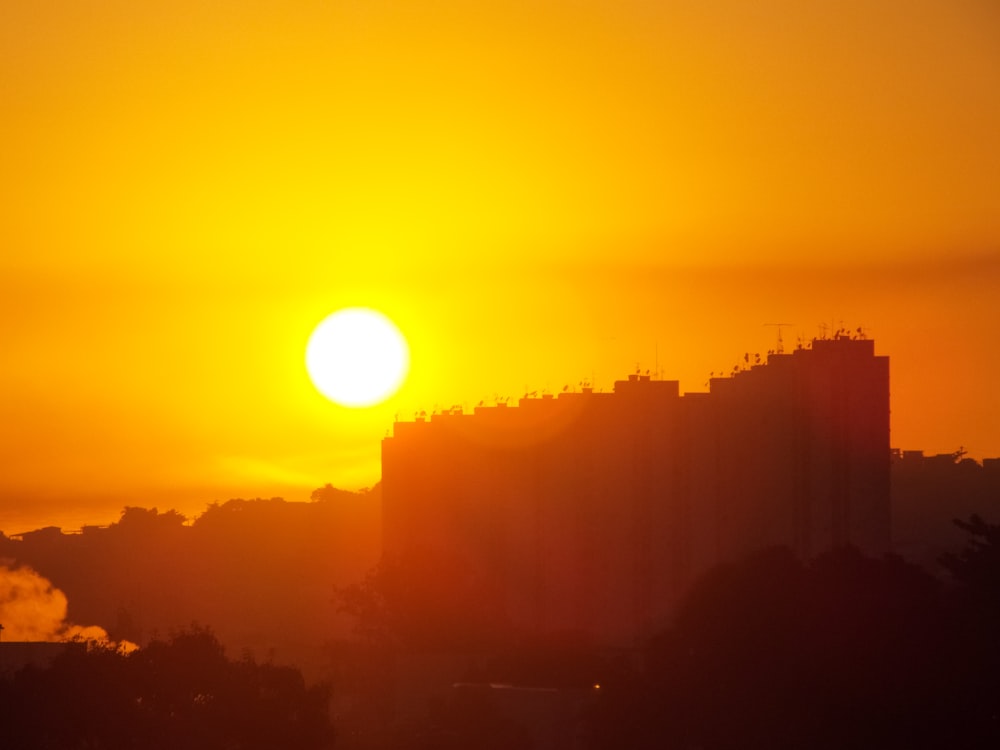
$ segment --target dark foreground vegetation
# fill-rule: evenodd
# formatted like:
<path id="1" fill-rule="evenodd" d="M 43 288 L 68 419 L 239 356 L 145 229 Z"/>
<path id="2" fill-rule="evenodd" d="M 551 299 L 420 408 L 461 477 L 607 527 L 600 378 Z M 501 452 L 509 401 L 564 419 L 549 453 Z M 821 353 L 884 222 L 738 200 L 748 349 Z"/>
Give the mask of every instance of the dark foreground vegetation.
<path id="1" fill-rule="evenodd" d="M 324 531 L 336 524 L 345 547 L 351 543 L 345 530 L 369 529 L 369 498 L 328 493 L 302 509 L 277 501 L 231 501 L 188 526 L 176 515 L 129 509 L 118 525 L 73 536 L 48 533 L 5 542 L 8 557 L 31 562 L 76 596 L 69 597 L 99 625 L 118 618 L 111 636 L 126 637 L 143 621 L 142 649 L 127 655 L 106 648 L 70 649 L 52 664 L 0 676 L 0 748 L 180 749 L 326 748 L 336 740 L 337 750 L 535 750 L 817 748 L 1000 748 L 1000 528 L 975 517 L 954 526 L 964 537 L 964 549 L 939 559 L 943 577 L 897 557 L 873 559 L 847 548 L 804 562 L 785 549 L 766 550 L 715 569 L 688 592 L 671 622 L 639 651 L 613 651 L 590 642 L 585 632 L 528 635 L 499 629 L 497 620 L 478 616 L 467 597 L 459 607 L 436 606 L 441 571 L 406 569 L 422 585 L 405 587 L 401 571 L 384 562 L 359 583 L 331 586 L 348 577 L 309 567 L 323 552 Z M 240 654 L 240 643 L 200 629 L 182 630 L 164 641 L 155 632 L 166 627 L 160 612 L 218 614 L 232 632 L 253 625 L 263 648 L 277 631 L 290 641 L 326 637 L 323 673 L 333 688 L 308 687 L 299 669 L 226 656 L 221 643 Z M 330 634 L 338 607 L 358 627 L 353 637 Z M 126 593 L 135 603 L 134 612 L 116 612 Z M 359 570 L 362 554 L 351 554 L 352 571 Z M 361 519 L 346 523 L 345 509 Z M 330 556 L 344 555 L 330 543 Z"/>
<path id="2" fill-rule="evenodd" d="M 1000 559 L 997 555 L 998 530 L 976 521 L 970 528 L 976 536 L 964 554 L 947 560 L 961 585 L 945 586 L 921 569 L 894 558 L 874 560 L 849 549 L 832 552 L 806 565 L 782 549 L 761 552 L 738 564 L 717 568 L 690 594 L 673 625 L 650 643 L 643 669 L 615 685 L 608 685 L 589 720 L 595 748 L 702 748 L 712 750 L 747 748 L 1000 748 Z"/>
<path id="3" fill-rule="evenodd" d="M 127 654 L 113 648 L 94 645 L 68 649 L 45 667 L 27 666 L 0 680 L 0 747 L 21 750 L 317 750 L 333 746 L 333 731 L 328 715 L 329 689 L 322 685 L 307 687 L 298 669 L 259 663 L 248 657 L 230 661 L 213 633 L 195 627 Z"/>
<path id="4" fill-rule="evenodd" d="M 870 558 L 849 547 L 803 562 L 785 548 L 768 549 L 713 570 L 686 595 L 671 623 L 636 653 L 596 647 L 581 633 L 564 633 L 500 645 L 491 629 L 481 635 L 496 648 L 467 654 L 461 680 L 476 689 L 452 689 L 425 700 L 425 713 L 402 733 L 384 734 L 394 712 L 385 710 L 380 721 L 357 724 L 343 747 L 432 749 L 499 748 L 738 750 L 749 748 L 863 748 L 1000 748 L 1000 528 L 975 517 L 957 525 L 967 537 L 964 550 L 943 557 L 944 579 L 898 557 Z M 397 596 L 388 570 L 376 570 L 363 584 L 340 591 L 341 604 L 356 614 L 371 662 L 388 674 L 419 651 L 426 633 L 412 596 Z M 496 689 L 497 683 L 557 691 L 558 695 Z M 468 642 L 469 627 L 457 632 L 456 651 Z"/>

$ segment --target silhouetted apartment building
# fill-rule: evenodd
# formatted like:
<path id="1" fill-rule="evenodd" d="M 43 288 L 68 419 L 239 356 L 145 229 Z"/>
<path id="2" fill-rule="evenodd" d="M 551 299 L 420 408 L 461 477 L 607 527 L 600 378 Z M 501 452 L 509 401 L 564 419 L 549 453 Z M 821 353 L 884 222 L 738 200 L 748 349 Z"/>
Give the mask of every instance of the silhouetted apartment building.
<path id="1" fill-rule="evenodd" d="M 681 592 L 707 567 L 768 545 L 785 544 L 807 557 L 837 545 L 851 544 L 876 555 L 889 550 L 889 358 L 875 355 L 873 341 L 840 337 L 813 341 L 811 347 L 774 355 L 729 377 L 711 379 L 709 392 L 680 395 L 678 383 L 636 374 L 616 383 L 612 393 L 572 392 L 475 409 L 474 414 L 445 413 L 398 424 L 382 444 L 384 559 L 438 576 L 436 596 L 457 596 L 471 609 L 521 632 L 586 631 L 605 644 L 628 645 L 663 623 Z"/>

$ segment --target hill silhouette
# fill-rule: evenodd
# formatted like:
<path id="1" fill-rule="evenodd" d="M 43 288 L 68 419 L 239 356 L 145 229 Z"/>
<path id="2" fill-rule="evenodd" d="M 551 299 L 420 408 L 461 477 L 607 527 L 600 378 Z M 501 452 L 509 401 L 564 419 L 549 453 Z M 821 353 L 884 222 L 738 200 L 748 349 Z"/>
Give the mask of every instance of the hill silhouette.
<path id="1" fill-rule="evenodd" d="M 176 511 L 126 507 L 119 521 L 106 527 L 85 527 L 77 534 L 50 527 L 11 538 L 0 535 L 0 557 L 13 566 L 30 566 L 67 595 L 69 621 L 101 625 L 113 639 L 145 644 L 155 637 L 195 623 L 210 625 L 222 643 L 235 653 L 245 652 L 301 666 L 311 678 L 320 675 L 327 660 L 325 642 L 350 630 L 351 622 L 332 605 L 333 586 L 358 580 L 379 560 L 380 488 L 348 493 L 329 486 L 314 491 L 311 502 L 288 502 L 280 498 L 235 499 L 210 506 L 191 523 Z"/>

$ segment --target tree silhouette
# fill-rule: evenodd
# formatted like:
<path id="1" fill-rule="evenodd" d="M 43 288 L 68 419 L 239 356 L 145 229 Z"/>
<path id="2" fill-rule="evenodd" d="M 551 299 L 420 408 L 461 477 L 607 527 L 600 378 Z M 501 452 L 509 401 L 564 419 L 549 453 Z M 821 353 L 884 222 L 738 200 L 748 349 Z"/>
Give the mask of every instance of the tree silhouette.
<path id="1" fill-rule="evenodd" d="M 128 654 L 100 645 L 69 649 L 46 668 L 25 667 L 0 683 L 5 746 L 31 750 L 56 747 L 71 750 L 89 748 L 165 750 L 231 748 L 235 750 L 319 749 L 332 747 L 333 735 L 327 711 L 329 692 L 325 686 L 307 687 L 297 669 L 257 663 L 248 657 L 237 661 L 228 660 L 220 643 L 210 631 L 195 627 Z"/>
<path id="2" fill-rule="evenodd" d="M 685 598 L 672 625 L 651 642 L 644 671 L 618 690 L 604 690 L 592 722 L 597 747 L 734 749 L 752 747 L 785 748 L 866 748 L 970 746 L 996 738 L 988 723 L 987 699 L 968 700 L 970 691 L 984 687 L 969 666 L 955 628 L 955 617 L 941 586 L 929 574 L 896 558 L 870 559 L 851 549 L 836 550 L 806 564 L 784 549 L 767 550 L 710 572 Z"/>
<path id="3" fill-rule="evenodd" d="M 439 550 L 415 547 L 402 557 L 384 557 L 376 567 L 369 571 L 361 582 L 335 588 L 335 602 L 339 610 L 355 617 L 357 634 L 367 641 L 394 645 L 405 650 L 457 652 L 491 650 L 506 642 L 510 635 L 508 624 L 476 576 L 473 567 Z"/>
<path id="4" fill-rule="evenodd" d="M 1000 641 L 997 637 L 1000 627 L 1000 525 L 990 523 L 977 515 L 971 515 L 968 521 L 954 520 L 955 524 L 969 535 L 962 551 L 943 555 L 940 561 L 950 573 L 957 585 L 953 605 L 955 612 L 956 632 L 951 646 L 957 662 L 962 665 L 961 680 L 952 686 L 951 693 L 961 713 L 961 723 L 968 734 L 990 738 L 1000 746 Z"/>
<path id="5" fill-rule="evenodd" d="M 964 548 L 959 553 L 948 553 L 942 556 L 941 561 L 957 582 L 988 598 L 1000 600 L 1000 525 L 988 523 L 978 515 L 973 514 L 967 522 L 957 518 L 952 522 L 970 535 Z"/>

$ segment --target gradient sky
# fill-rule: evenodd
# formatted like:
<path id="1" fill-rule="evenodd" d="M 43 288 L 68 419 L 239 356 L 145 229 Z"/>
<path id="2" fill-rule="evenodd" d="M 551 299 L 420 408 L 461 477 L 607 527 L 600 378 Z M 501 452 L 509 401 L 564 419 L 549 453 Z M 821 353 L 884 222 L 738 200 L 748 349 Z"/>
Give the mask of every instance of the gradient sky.
<path id="1" fill-rule="evenodd" d="M 0 528 L 10 534 L 50 523 L 69 528 L 114 520 L 124 505 L 173 507 L 190 515 L 227 498 L 280 495 L 295 501 L 326 482 L 353 489 L 377 482 L 379 443 L 397 415 L 575 384 L 588 377 L 604 388 L 639 365 L 681 381 L 681 391 L 703 390 L 709 371 L 728 370 L 745 353 L 773 349 L 776 331 L 765 322 L 787 321 L 785 343 L 818 334 L 821 325 L 863 327 L 891 361 L 893 446 L 942 453 L 964 445 L 974 457 L 1000 456 L 1000 5 L 992 0 L 687 1 L 467 2 L 51 0 L 0 5 Z M 411 341 L 412 377 L 395 399 L 375 409 L 354 412 L 328 403 L 310 386 L 302 364 L 305 341 L 320 318 L 342 305 L 373 305 L 394 318 Z"/>

